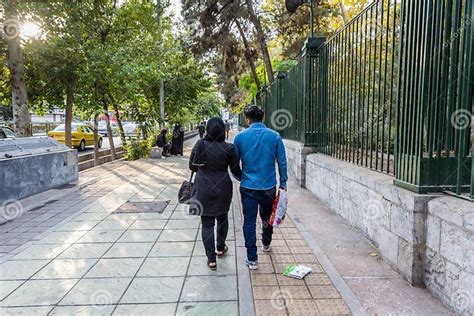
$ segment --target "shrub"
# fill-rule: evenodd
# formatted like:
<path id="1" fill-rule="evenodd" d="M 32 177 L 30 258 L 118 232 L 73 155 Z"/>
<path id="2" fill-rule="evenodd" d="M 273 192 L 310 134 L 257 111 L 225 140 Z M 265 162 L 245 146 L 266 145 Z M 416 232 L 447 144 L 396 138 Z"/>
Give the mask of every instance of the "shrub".
<path id="1" fill-rule="evenodd" d="M 125 156 L 126 159 L 130 161 L 139 159 L 149 157 L 151 149 L 150 142 L 149 140 L 135 139 L 127 143 L 126 147 L 125 148 L 127 152 Z"/>

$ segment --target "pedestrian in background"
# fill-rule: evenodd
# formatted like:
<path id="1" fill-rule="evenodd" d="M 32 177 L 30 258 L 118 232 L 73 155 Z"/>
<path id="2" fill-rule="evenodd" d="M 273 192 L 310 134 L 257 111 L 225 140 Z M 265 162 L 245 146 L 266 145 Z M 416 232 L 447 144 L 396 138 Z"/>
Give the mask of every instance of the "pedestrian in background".
<path id="1" fill-rule="evenodd" d="M 208 267 L 213 270 L 217 269 L 216 257 L 224 256 L 227 252 L 226 240 L 228 231 L 228 215 L 233 193 L 233 185 L 228 171 L 229 167 L 234 176 L 239 180 L 241 176 L 241 169 L 235 155 L 234 146 L 225 141 L 225 125 L 221 118 L 216 117 L 209 120 L 206 127 L 206 135 L 204 139 L 198 140 L 193 149 L 190 157 L 189 168 L 196 173 L 190 205 L 199 213 L 195 215 L 201 215 L 202 229 L 202 238 L 206 253 Z M 217 221 L 217 248 L 215 244 L 214 228 Z"/>
<path id="2" fill-rule="evenodd" d="M 229 139 L 229 135 L 231 127 L 231 126 L 228 120 L 226 120 L 225 123 L 226 138 L 227 140 Z"/>
<path id="3" fill-rule="evenodd" d="M 198 132 L 201 139 L 204 137 L 205 130 L 205 126 L 204 122 L 201 122 L 199 126 L 198 127 Z"/>
<path id="4" fill-rule="evenodd" d="M 162 129 L 160 133 L 157 137 L 156 144 L 157 147 L 162 148 L 163 148 L 162 156 L 167 157 L 169 157 L 170 156 L 171 144 L 170 145 L 167 141 L 166 133 L 167 135 L 167 129 Z"/>
<path id="5" fill-rule="evenodd" d="M 183 155 L 184 139 L 184 130 L 181 126 L 179 122 L 178 122 L 174 125 L 171 151 L 172 156 L 173 155 Z"/>
<path id="6" fill-rule="evenodd" d="M 258 261 L 256 239 L 256 221 L 259 210 L 262 223 L 262 250 L 269 253 L 272 240 L 273 228 L 269 223 L 273 205 L 276 195 L 276 187 L 277 183 L 275 166 L 277 162 L 280 177 L 279 182 L 280 188 L 286 189 L 288 176 L 285 150 L 282 139 L 278 133 L 268 128 L 262 123 L 264 116 L 263 110 L 256 106 L 251 106 L 244 111 L 249 127 L 235 137 L 234 143 L 237 159 L 242 160 L 242 178 L 240 188 L 244 219 L 243 230 L 247 254 L 246 265 L 253 270 L 258 269 Z"/>

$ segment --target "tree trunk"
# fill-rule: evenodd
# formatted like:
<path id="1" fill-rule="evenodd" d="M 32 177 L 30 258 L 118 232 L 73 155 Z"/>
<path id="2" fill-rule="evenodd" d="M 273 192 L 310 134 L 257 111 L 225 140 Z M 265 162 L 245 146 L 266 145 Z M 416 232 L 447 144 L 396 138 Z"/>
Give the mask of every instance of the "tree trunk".
<path id="1" fill-rule="evenodd" d="M 114 99 L 110 94 L 109 96 L 111 100 L 117 122 L 119 129 L 122 145 L 122 146 L 126 146 L 126 136 L 124 131 L 118 106 Z"/>
<path id="2" fill-rule="evenodd" d="M 250 19 L 255 28 L 257 38 L 261 48 L 263 57 L 265 64 L 270 84 L 273 83 L 274 79 L 273 71 L 266 41 L 264 31 L 258 16 L 256 14 L 254 7 L 253 0 L 247 0 L 247 6 Z"/>
<path id="3" fill-rule="evenodd" d="M 94 131 L 93 129 L 94 135 L 94 165 L 97 166 L 100 164 L 99 157 L 99 149 L 98 144 L 99 140 L 98 129 L 98 124 L 99 110 L 97 105 L 99 104 L 100 83 L 99 79 L 95 79 L 94 87 L 95 91 L 94 90 L 95 95 L 96 107 L 95 105 L 96 110 L 94 114 Z"/>
<path id="4" fill-rule="evenodd" d="M 340 2 L 340 6 L 341 14 L 345 25 L 348 21 L 345 7 L 344 2 L 345 1 L 341 0 Z"/>
<path id="5" fill-rule="evenodd" d="M 15 127 L 15 131 L 18 137 L 27 137 L 32 135 L 31 117 L 29 112 L 27 90 L 24 74 L 25 70 L 23 57 L 19 34 L 20 30 L 20 26 L 18 20 L 18 15 L 16 7 L 16 4 L 9 1 L 5 1 L 6 17 L 5 21 L 11 21 L 4 25 L 4 36 L 7 40 L 8 52 L 8 61 L 12 84 L 12 101 L 13 115 Z"/>
<path id="6" fill-rule="evenodd" d="M 236 18 L 235 22 L 241 37 L 245 48 L 245 58 L 246 58 L 251 70 L 252 77 L 253 77 L 257 87 L 257 90 L 260 91 L 261 87 L 261 85 L 256 71 L 256 67 L 250 50 L 250 46 L 248 42 L 245 34 L 240 23 Z"/>
<path id="7" fill-rule="evenodd" d="M 104 109 L 106 121 L 106 125 L 107 131 L 110 147 L 111 154 L 112 160 L 116 160 L 116 154 L 113 137 L 113 132 L 110 123 L 110 119 L 108 111 L 108 106 L 106 105 L 104 105 Z"/>
<path id="8" fill-rule="evenodd" d="M 65 119 L 65 145 L 71 148 L 72 148 L 72 141 L 71 128 L 73 116 L 73 109 L 74 97 L 75 85 L 73 82 L 67 89 L 66 94 L 66 98 Z"/>
<path id="9" fill-rule="evenodd" d="M 99 140 L 98 129 L 98 122 L 99 112 L 97 111 L 94 116 L 94 166 L 99 166 L 100 162 L 99 157 L 99 149 L 98 144 Z"/>

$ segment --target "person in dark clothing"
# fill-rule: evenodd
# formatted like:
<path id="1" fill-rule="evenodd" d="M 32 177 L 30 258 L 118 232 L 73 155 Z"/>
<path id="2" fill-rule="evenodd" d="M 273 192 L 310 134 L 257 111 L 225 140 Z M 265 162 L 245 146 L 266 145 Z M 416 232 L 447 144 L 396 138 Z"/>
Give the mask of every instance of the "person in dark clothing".
<path id="1" fill-rule="evenodd" d="M 229 166 L 233 175 L 240 181 L 241 175 L 241 171 L 239 163 L 236 159 L 234 148 L 232 144 L 225 142 L 225 125 L 221 118 L 216 117 L 209 120 L 206 127 L 206 135 L 204 139 L 198 140 L 191 153 L 189 164 L 189 168 L 196 173 L 190 205 L 191 210 L 197 215 L 201 215 L 202 227 L 202 238 L 208 260 L 208 266 L 213 270 L 217 269 L 216 255 L 219 257 L 225 255 L 229 248 L 225 245 L 228 229 L 228 215 L 233 193 L 233 186 L 228 171 Z M 217 220 L 217 252 L 215 242 L 214 227 Z"/>
<path id="2" fill-rule="evenodd" d="M 202 139 L 204 137 L 205 129 L 204 122 L 202 123 L 198 126 L 198 130 L 200 138 Z"/>
<path id="3" fill-rule="evenodd" d="M 229 139 L 229 135 L 231 127 L 231 125 L 229 121 L 227 120 L 226 119 L 225 124 L 226 137 L 227 141 Z"/>
<path id="4" fill-rule="evenodd" d="M 169 157 L 170 156 L 171 144 L 167 143 L 166 135 L 167 133 L 167 129 L 163 129 L 157 137 L 156 146 L 160 148 L 163 148 L 163 153 L 161 154 L 165 157 Z"/>
<path id="5" fill-rule="evenodd" d="M 177 123 L 176 123 L 173 130 L 173 134 L 171 152 L 172 155 L 183 155 L 184 139 L 184 130 L 181 126 L 179 122 Z"/>

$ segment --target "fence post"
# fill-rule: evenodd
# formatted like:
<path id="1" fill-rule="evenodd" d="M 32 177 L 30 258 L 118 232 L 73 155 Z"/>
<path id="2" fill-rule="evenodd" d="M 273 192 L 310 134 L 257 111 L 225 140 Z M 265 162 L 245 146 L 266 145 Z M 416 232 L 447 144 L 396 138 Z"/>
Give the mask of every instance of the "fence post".
<path id="1" fill-rule="evenodd" d="M 327 106 L 325 96 L 326 96 L 327 82 L 324 78 L 327 78 L 327 62 L 325 62 L 322 52 L 322 47 L 326 40 L 324 37 L 308 38 L 304 46 L 302 53 L 305 67 L 303 82 L 305 98 L 301 115 L 302 119 L 300 125 L 299 136 L 302 142 L 308 146 L 316 146 L 318 149 L 327 147 L 327 137 L 324 136 L 327 130 L 325 115 Z"/>

